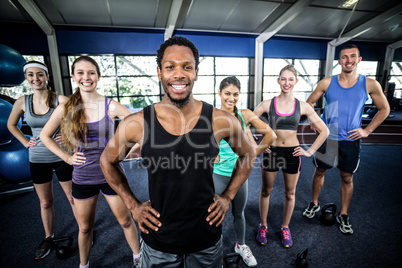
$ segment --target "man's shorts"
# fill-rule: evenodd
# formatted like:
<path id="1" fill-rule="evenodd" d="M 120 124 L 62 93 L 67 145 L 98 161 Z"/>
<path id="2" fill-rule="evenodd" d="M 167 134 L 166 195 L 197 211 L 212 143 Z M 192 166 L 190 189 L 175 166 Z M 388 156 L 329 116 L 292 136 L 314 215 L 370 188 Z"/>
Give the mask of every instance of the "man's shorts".
<path id="1" fill-rule="evenodd" d="M 159 267 L 180 268 L 185 267 L 198 268 L 211 267 L 215 268 L 219 268 L 223 267 L 223 241 L 222 236 L 217 243 L 211 247 L 197 252 L 185 254 L 173 254 L 160 251 L 154 249 L 148 246 L 143 239 L 140 240 L 141 262 L 141 267 Z"/>
<path id="2" fill-rule="evenodd" d="M 361 140 L 351 141 L 339 141 L 327 139 L 322 146 L 318 149 L 313 158 L 313 162 L 316 167 L 323 169 L 330 169 L 336 166 L 342 171 L 348 173 L 355 173 L 358 168 L 360 160 Z"/>
<path id="3" fill-rule="evenodd" d="M 73 166 L 68 164 L 63 161 L 57 161 L 59 162 L 47 163 L 34 163 L 30 162 L 30 169 L 32 180 L 34 184 L 43 184 L 52 181 L 53 175 L 53 169 L 56 174 L 59 181 L 62 182 L 71 181 L 72 179 Z"/>
<path id="4" fill-rule="evenodd" d="M 290 174 L 296 174 L 300 172 L 301 168 L 301 156 L 293 156 L 294 149 L 299 146 L 291 147 L 284 147 L 270 146 L 271 153 L 263 153 L 262 167 L 265 171 L 272 172 L 277 172 L 281 167 L 283 172 Z"/>
<path id="5" fill-rule="evenodd" d="M 117 194 L 107 183 L 90 185 L 85 185 L 77 184 L 73 182 L 72 185 L 72 196 L 74 199 L 83 200 L 92 198 L 100 194 L 98 192 L 102 192 L 103 195 L 110 196 L 117 196 Z"/>

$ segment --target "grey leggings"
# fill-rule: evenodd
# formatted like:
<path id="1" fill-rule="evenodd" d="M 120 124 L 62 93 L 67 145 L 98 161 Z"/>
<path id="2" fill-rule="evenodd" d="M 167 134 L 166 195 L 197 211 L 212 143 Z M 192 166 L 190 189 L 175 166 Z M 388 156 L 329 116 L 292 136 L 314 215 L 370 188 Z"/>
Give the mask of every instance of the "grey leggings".
<path id="1" fill-rule="evenodd" d="M 248 181 L 246 180 L 237 193 L 235 197 L 232 201 L 232 214 L 234 218 L 233 223 L 237 240 L 240 245 L 245 244 L 245 230 L 246 224 L 244 210 L 247 202 L 248 194 Z M 224 190 L 230 181 L 230 177 L 224 176 L 214 173 L 213 172 L 213 177 L 215 188 L 215 194 L 220 195 Z"/>

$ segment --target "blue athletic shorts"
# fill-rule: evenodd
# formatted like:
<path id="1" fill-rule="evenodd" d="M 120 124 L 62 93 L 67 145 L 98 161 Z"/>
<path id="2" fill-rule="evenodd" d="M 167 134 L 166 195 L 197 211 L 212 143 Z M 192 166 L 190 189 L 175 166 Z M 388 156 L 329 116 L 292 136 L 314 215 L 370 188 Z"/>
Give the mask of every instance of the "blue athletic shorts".
<path id="1" fill-rule="evenodd" d="M 360 160 L 361 140 L 351 141 L 339 141 L 327 139 L 322 146 L 318 149 L 313 158 L 313 162 L 315 166 L 325 170 L 330 169 L 336 166 L 342 171 L 348 173 L 355 173 L 358 168 Z"/>

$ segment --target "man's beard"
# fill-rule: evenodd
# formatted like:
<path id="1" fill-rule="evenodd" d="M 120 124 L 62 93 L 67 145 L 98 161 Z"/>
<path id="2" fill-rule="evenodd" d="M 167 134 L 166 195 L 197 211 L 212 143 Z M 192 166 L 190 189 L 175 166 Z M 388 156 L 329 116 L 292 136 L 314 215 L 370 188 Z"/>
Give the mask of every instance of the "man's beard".
<path id="1" fill-rule="evenodd" d="M 348 70 L 344 69 L 343 72 L 346 73 L 352 73 L 354 71 L 352 70 Z"/>
<path id="2" fill-rule="evenodd" d="M 342 66 L 342 72 L 347 73 L 352 73 L 354 70 L 354 68 L 350 69 L 345 68 L 347 67 L 343 68 Z"/>
<path id="3" fill-rule="evenodd" d="M 193 92 L 191 91 L 189 91 L 189 92 L 185 98 L 181 99 L 176 99 L 172 98 L 168 91 L 166 89 L 165 91 L 169 99 L 177 108 L 181 108 L 189 102 L 191 93 Z"/>

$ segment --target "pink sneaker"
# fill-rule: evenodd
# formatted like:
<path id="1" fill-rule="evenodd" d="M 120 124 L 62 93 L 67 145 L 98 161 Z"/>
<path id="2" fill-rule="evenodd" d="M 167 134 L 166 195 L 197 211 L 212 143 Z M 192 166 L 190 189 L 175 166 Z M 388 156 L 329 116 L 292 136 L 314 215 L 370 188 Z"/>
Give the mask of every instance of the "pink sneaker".
<path id="1" fill-rule="evenodd" d="M 282 241 L 282 245 L 287 248 L 290 248 L 293 244 L 293 243 L 290 231 L 288 227 L 283 227 L 285 228 L 281 228 Z"/>
<path id="2" fill-rule="evenodd" d="M 258 243 L 264 246 L 267 244 L 267 238 L 266 236 L 268 231 L 266 226 L 260 224 L 258 229 L 258 233 L 256 239 Z"/>

